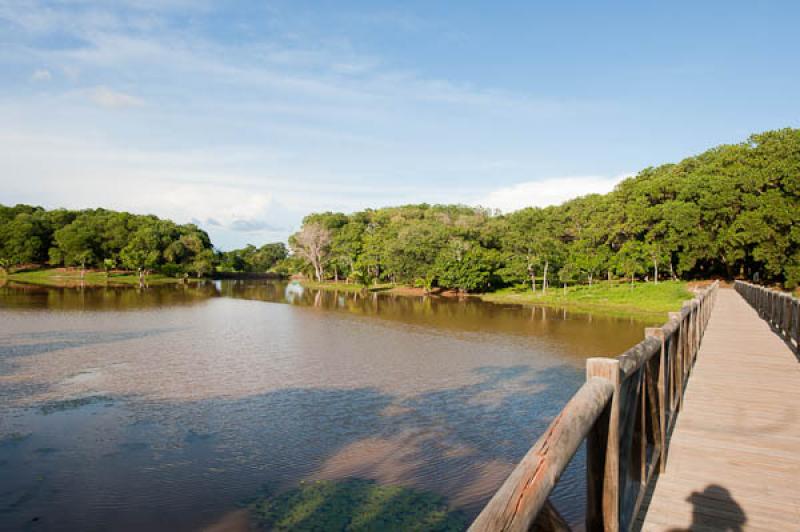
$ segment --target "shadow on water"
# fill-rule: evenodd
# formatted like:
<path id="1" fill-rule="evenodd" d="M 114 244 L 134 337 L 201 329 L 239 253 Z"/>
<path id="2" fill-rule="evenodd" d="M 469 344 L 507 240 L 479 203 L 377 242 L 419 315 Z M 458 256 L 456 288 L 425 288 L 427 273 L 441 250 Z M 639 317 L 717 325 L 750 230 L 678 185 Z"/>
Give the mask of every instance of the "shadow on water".
<path id="1" fill-rule="evenodd" d="M 110 344 L 135 339 L 146 338 L 180 330 L 178 327 L 127 331 L 61 331 L 25 333 L 6 335 L 4 339 L 0 339 L 0 357 L 11 357 L 37 355 L 60 350 L 84 347 L 97 344 Z M 46 340 L 41 342 L 25 343 L 19 343 L 20 340 Z"/>
<path id="2" fill-rule="evenodd" d="M 534 373 L 528 367 L 482 368 L 476 371 L 483 377 L 478 383 L 404 398 L 369 389 L 286 389 L 235 400 L 218 399 L 176 403 L 117 396 L 110 405 L 89 403 L 45 416 L 32 407 L 15 414 L 32 434 L 0 450 L 5 487 L 0 495 L 0 525 L 23 527 L 35 520 L 45 528 L 57 522 L 66 529 L 95 529 L 114 523 L 117 530 L 155 529 L 192 529 L 213 522 L 264 486 L 276 494 L 296 487 L 299 479 L 316 479 L 334 464 L 332 478 L 364 478 L 447 495 L 469 519 L 474 516 L 500 482 L 541 433 L 581 378 L 571 367 L 555 368 Z M 389 443 L 388 454 L 400 453 L 400 459 L 392 464 L 392 482 L 384 482 L 379 462 L 347 458 L 347 449 L 376 438 Z M 487 463 L 500 463 L 500 474 L 481 479 Z M 509 383 L 515 384 L 498 396 L 485 399 L 484 392 Z M 566 472 L 566 483 L 580 482 L 580 474 Z M 46 447 L 55 451 L 47 454 L 35 450 Z M 341 513 L 343 509 L 328 505 L 329 511 Z"/>
<path id="3" fill-rule="evenodd" d="M 0 371 L 0 436 L 19 434 L 0 448 L 0 529 L 55 528 L 70 530 L 193 530 L 214 522 L 265 487 L 277 497 L 298 487 L 298 482 L 369 479 L 381 486 L 395 486 L 442 495 L 468 519 L 472 519 L 583 381 L 583 356 L 617 353 L 640 339 L 642 325 L 538 309 L 432 298 L 296 290 L 285 283 L 225 281 L 189 287 L 167 286 L 143 290 L 106 288 L 94 289 L 0 288 L 0 317 L 9 327 L 0 332 L 0 360 L 20 365 L 18 373 Z M 584 496 L 582 449 L 565 472 L 552 497 L 569 522 L 580 523 Z M 231 298 L 286 303 L 297 307 L 245 304 Z M 385 322 L 345 318 L 342 314 L 377 317 Z M 386 495 L 378 506 L 384 508 L 400 499 Z M 48 402 L 14 402 L 40 396 Z M 210 304 L 176 309 L 204 301 Z M 340 314 L 318 312 L 322 307 Z M 128 315 L 117 311 L 141 310 Z"/>

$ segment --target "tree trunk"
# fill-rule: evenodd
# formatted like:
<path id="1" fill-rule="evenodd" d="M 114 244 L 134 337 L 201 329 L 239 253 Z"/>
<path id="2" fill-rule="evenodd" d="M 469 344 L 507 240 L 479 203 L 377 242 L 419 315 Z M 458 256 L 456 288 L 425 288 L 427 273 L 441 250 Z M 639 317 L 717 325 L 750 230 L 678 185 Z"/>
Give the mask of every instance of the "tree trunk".
<path id="1" fill-rule="evenodd" d="M 592 286 L 593 274 L 590 272 L 588 275 L 588 280 L 589 286 Z"/>
<path id="2" fill-rule="evenodd" d="M 654 283 L 657 284 L 658 284 L 658 266 L 657 259 L 654 259 Z"/>
<path id="3" fill-rule="evenodd" d="M 543 283 L 542 288 L 543 294 L 546 294 L 547 286 L 547 274 L 549 265 L 549 261 L 545 261 L 545 263 L 543 273 Z"/>

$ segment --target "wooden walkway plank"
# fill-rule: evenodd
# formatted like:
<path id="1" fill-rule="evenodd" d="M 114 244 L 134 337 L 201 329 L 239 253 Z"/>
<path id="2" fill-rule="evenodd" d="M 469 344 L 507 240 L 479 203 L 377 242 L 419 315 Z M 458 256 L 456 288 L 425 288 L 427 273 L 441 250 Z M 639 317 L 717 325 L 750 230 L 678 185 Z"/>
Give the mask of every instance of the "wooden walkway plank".
<path id="1" fill-rule="evenodd" d="M 733 290 L 721 288 L 685 393 L 684 403 L 671 438 L 666 469 L 658 478 L 638 525 L 643 531 L 710 530 L 777 530 L 800 531 L 800 364 L 794 353 L 745 300 Z"/>

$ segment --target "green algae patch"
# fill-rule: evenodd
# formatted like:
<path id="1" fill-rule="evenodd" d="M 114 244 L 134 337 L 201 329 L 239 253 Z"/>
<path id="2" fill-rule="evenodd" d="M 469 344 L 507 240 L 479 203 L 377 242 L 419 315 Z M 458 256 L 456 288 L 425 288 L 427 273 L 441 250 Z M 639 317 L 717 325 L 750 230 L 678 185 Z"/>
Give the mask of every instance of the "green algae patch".
<path id="1" fill-rule="evenodd" d="M 339 530 L 353 532 L 384 531 L 463 531 L 467 525 L 466 517 L 460 512 L 451 510 L 442 496 L 395 485 L 381 485 L 369 480 L 351 479 L 342 481 L 322 481 L 303 483 L 298 487 L 289 491 L 261 498 L 250 504 L 249 508 L 255 525 L 262 529 L 281 531 Z"/>
<path id="2" fill-rule="evenodd" d="M 0 448 L 16 446 L 29 439 L 33 434 L 29 432 L 25 433 L 17 432 L 13 432 L 5 435 L 0 435 Z"/>
<path id="3" fill-rule="evenodd" d="M 95 395 L 82 397 L 48 402 L 39 406 L 39 410 L 43 415 L 47 415 L 59 412 L 76 409 L 91 405 L 99 404 L 110 405 L 113 401 L 112 397 L 101 395 Z"/>

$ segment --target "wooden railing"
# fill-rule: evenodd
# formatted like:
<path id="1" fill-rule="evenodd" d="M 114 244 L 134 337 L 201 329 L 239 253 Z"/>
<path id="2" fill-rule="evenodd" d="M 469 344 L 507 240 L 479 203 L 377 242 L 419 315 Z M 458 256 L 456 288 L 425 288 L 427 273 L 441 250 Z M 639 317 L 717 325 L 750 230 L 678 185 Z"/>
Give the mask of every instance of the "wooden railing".
<path id="1" fill-rule="evenodd" d="M 682 307 L 681 312 L 669 313 L 669 320 L 663 327 L 646 329 L 644 340 L 616 358 L 592 358 L 587 361 L 587 381 L 571 399 L 502 485 L 470 527 L 471 531 L 571 530 L 548 499 L 561 475 L 585 439 L 587 452 L 586 469 L 587 491 L 586 530 L 628 531 L 634 523 L 648 486 L 666 464 L 668 435 L 673 428 L 687 382 L 715 301 L 718 286 L 716 282 Z"/>
<path id="2" fill-rule="evenodd" d="M 740 295 L 772 326 L 797 350 L 800 346 L 800 300 L 787 293 L 741 281 L 735 281 L 735 288 Z"/>

